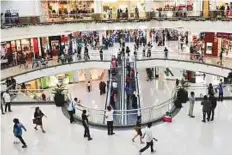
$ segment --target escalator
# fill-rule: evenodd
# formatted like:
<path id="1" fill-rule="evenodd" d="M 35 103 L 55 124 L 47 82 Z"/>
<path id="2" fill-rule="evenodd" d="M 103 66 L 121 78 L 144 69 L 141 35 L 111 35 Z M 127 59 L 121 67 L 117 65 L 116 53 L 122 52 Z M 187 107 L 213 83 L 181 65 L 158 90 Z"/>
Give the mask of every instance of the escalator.
<path id="1" fill-rule="evenodd" d="M 136 122 L 138 118 L 139 115 L 140 117 L 140 111 L 137 110 L 140 108 L 140 103 L 139 92 L 137 75 L 136 60 L 135 58 L 128 58 L 127 60 L 126 58 L 126 63 L 125 67 L 126 69 L 125 80 L 126 78 L 124 85 L 125 83 L 125 98 L 124 102 L 126 113 L 125 124 L 129 125 L 133 125 L 137 123 Z"/>
<path id="2" fill-rule="evenodd" d="M 110 72 L 109 87 L 107 97 L 108 99 L 106 108 L 109 104 L 110 105 L 113 107 L 114 111 L 114 123 L 117 125 L 122 125 L 123 123 L 123 116 L 121 112 L 121 111 L 123 108 L 122 100 L 124 93 L 123 81 L 124 79 L 124 71 L 122 66 L 124 66 L 124 60 L 118 59 L 116 61 L 116 68 L 113 64 L 113 61 L 111 64 Z"/>

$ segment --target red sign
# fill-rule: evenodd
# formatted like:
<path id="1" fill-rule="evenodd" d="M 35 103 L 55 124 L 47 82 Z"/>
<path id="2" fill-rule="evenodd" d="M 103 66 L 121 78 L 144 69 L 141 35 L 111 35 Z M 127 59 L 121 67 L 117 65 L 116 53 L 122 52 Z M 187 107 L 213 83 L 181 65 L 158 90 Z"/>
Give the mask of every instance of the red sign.
<path id="1" fill-rule="evenodd" d="M 230 39 L 232 40 L 232 33 L 217 33 L 217 35 L 215 35 L 219 38 L 223 38 Z"/>

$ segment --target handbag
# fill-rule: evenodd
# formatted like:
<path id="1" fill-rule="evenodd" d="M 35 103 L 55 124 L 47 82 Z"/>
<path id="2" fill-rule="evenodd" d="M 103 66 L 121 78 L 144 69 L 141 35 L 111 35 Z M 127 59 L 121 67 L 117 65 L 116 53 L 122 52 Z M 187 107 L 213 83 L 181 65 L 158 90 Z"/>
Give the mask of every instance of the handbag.
<path id="1" fill-rule="evenodd" d="M 37 124 L 37 119 L 34 118 L 33 120 L 33 124 Z"/>

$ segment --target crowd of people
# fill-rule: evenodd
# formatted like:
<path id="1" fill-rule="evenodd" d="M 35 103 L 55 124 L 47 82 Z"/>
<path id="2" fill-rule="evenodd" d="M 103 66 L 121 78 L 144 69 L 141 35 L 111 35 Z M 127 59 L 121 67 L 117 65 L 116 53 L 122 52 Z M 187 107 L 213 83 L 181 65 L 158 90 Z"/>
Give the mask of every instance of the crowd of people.
<path id="1" fill-rule="evenodd" d="M 206 119 L 208 121 L 213 121 L 214 119 L 215 109 L 217 106 L 217 101 L 218 101 L 222 102 L 223 100 L 224 89 L 225 85 L 223 83 L 221 79 L 219 85 L 215 87 L 210 83 L 207 89 L 208 89 L 208 94 L 203 96 L 203 101 L 201 103 L 202 107 L 203 117 L 202 122 L 206 123 Z M 195 102 L 195 93 L 193 92 L 190 93 L 189 102 L 189 111 L 188 115 L 193 118 L 196 117 L 193 115 L 193 111 Z M 215 95 L 218 91 L 218 98 L 215 97 Z M 207 115 L 207 119 L 206 117 Z"/>

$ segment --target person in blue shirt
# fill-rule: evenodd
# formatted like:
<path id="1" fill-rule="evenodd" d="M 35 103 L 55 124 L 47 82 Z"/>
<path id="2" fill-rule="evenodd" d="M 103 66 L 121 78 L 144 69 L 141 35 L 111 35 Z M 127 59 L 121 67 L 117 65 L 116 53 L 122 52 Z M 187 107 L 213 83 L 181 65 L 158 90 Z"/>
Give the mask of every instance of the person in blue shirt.
<path id="1" fill-rule="evenodd" d="M 222 86 L 221 82 L 217 88 L 219 93 L 218 100 L 219 101 L 223 101 L 223 87 L 225 86 Z"/>
<path id="2" fill-rule="evenodd" d="M 23 145 L 22 148 L 26 148 L 27 146 L 23 138 L 22 137 L 22 130 L 23 128 L 25 132 L 26 130 L 26 129 L 23 124 L 19 122 L 19 119 L 15 118 L 13 120 L 14 124 L 13 129 L 14 136 L 18 138 Z"/>

